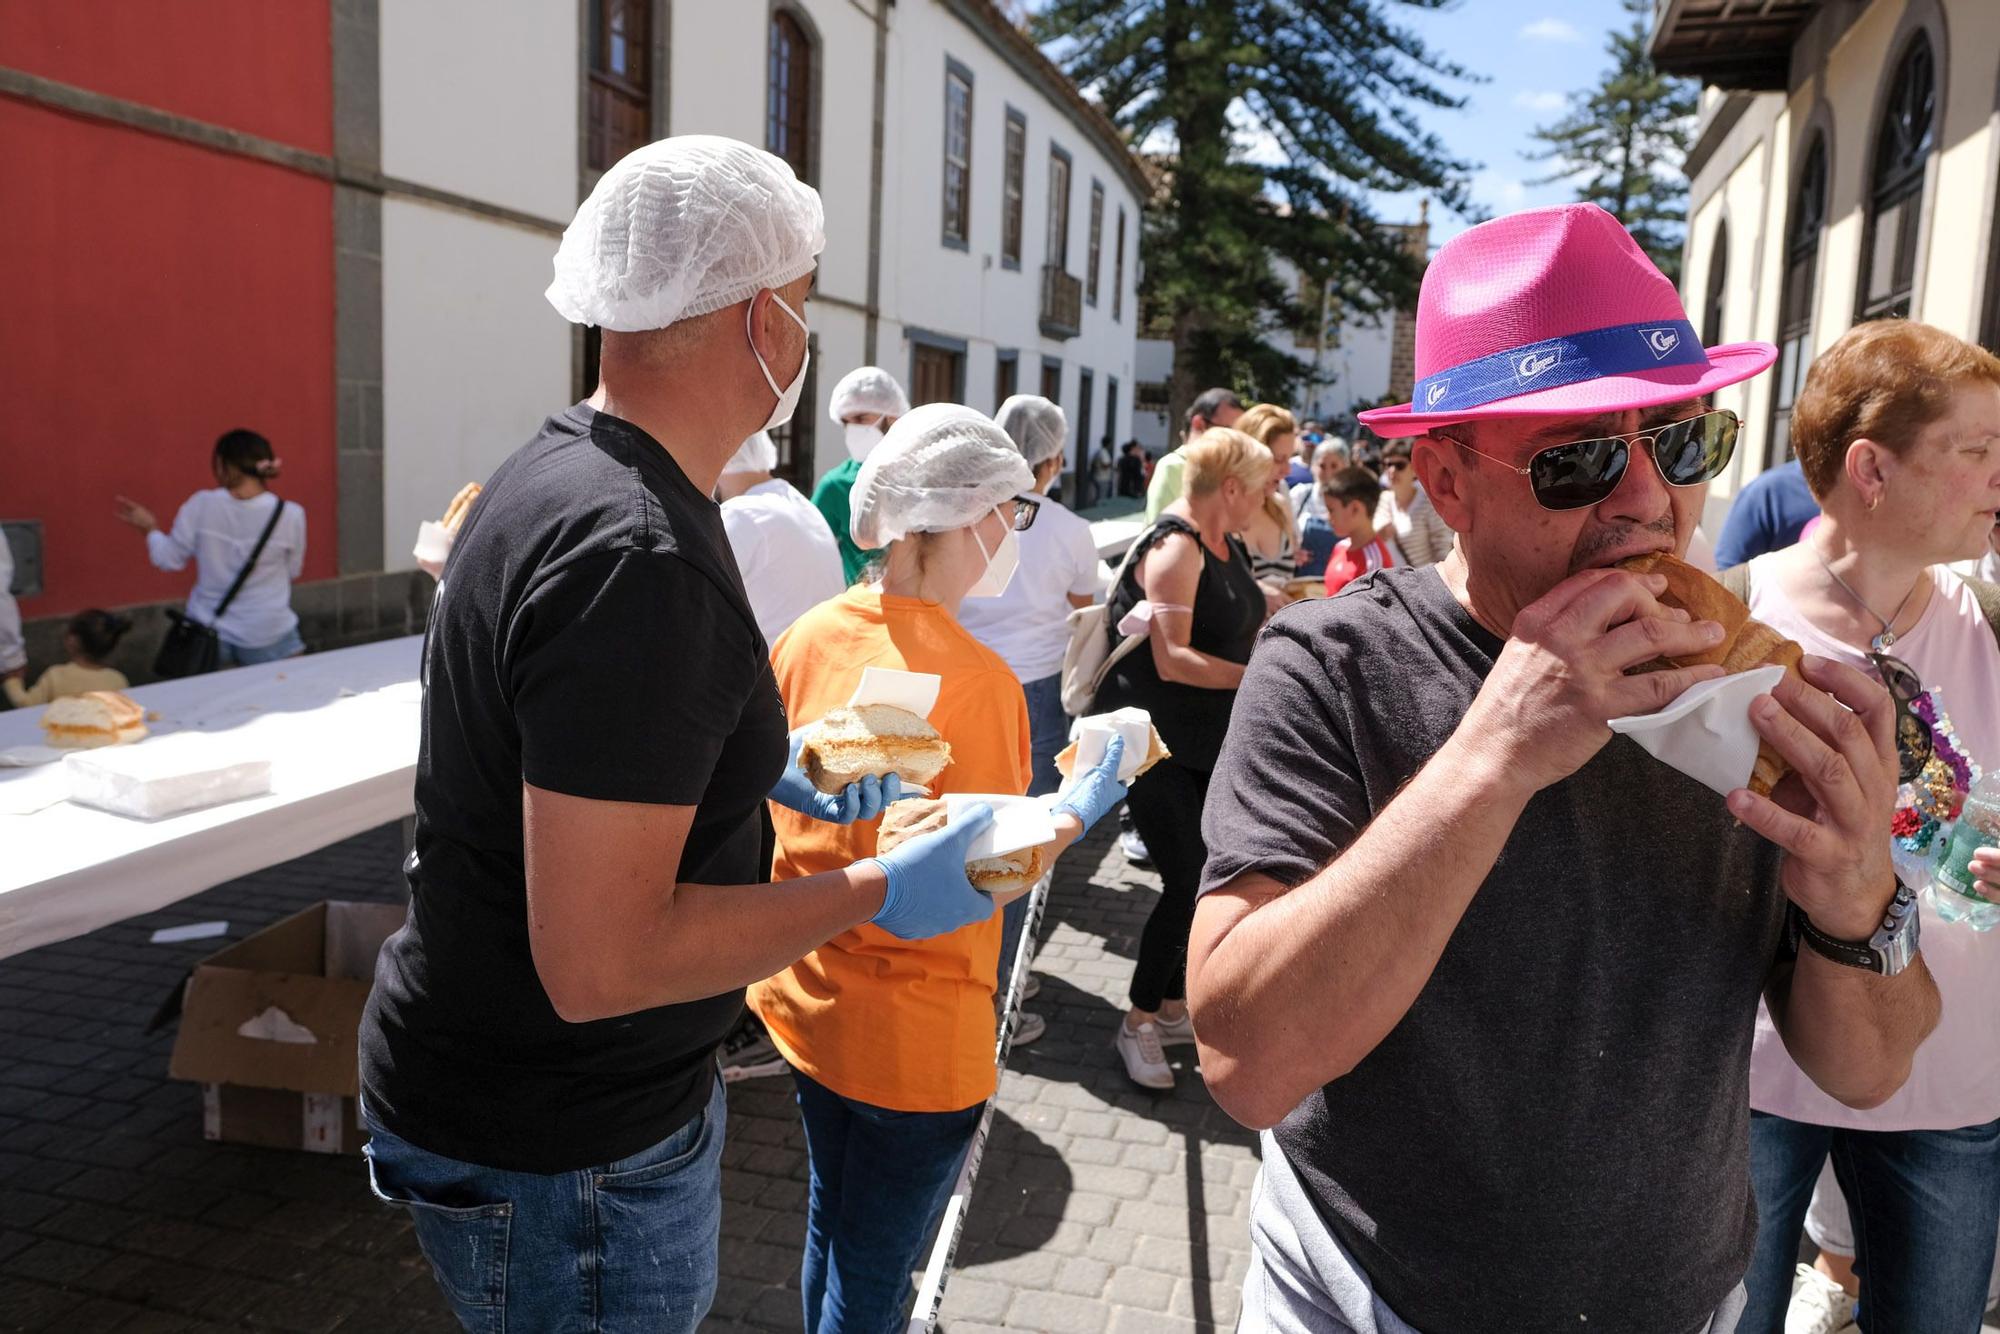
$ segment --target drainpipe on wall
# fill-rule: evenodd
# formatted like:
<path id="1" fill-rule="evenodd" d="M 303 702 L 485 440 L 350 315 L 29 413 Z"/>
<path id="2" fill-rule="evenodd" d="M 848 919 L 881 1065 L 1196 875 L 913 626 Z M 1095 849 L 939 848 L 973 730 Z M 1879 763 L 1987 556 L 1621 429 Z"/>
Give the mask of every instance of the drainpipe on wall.
<path id="1" fill-rule="evenodd" d="M 877 364 L 882 206 L 884 125 L 886 96 L 886 62 L 888 10 L 893 0 L 877 0 L 875 18 L 868 243 L 868 260 L 863 364 Z"/>

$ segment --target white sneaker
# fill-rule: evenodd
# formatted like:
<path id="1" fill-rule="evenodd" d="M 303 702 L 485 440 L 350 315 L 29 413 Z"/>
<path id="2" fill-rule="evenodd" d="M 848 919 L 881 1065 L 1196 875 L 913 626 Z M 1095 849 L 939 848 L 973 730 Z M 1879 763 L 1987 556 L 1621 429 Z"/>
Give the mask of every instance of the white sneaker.
<path id="1" fill-rule="evenodd" d="M 1046 1020 L 1038 1014 L 1022 1009 L 1016 1016 L 1012 1042 L 1012 1046 L 1024 1046 L 1032 1043 L 1045 1034 L 1047 1026 Z"/>
<path id="2" fill-rule="evenodd" d="M 1023 1002 L 1034 999 L 1039 993 L 1041 986 L 1039 977 L 1031 972 L 1022 989 L 1021 996 Z"/>
<path id="3" fill-rule="evenodd" d="M 1141 1023 L 1136 1030 L 1122 1021 L 1118 1025 L 1115 1046 L 1124 1063 L 1127 1074 L 1136 1083 L 1146 1088 L 1167 1089 L 1174 1087 L 1174 1074 L 1165 1057 L 1158 1028 L 1151 1022 Z"/>
<path id="4" fill-rule="evenodd" d="M 1785 1334 L 1839 1334 L 1857 1329 L 1854 1322 L 1855 1302 L 1838 1283 L 1807 1263 L 1796 1266 L 1795 1282 L 1784 1324 Z"/>
<path id="5" fill-rule="evenodd" d="M 1146 868 L 1152 864 L 1149 852 L 1142 838 L 1133 830 L 1122 831 L 1119 839 L 1121 850 L 1129 862 Z"/>
<path id="6" fill-rule="evenodd" d="M 1196 1039 L 1191 1013 L 1184 1011 L 1178 1020 L 1169 1020 L 1163 1017 L 1156 1018 L 1154 1023 L 1158 1031 L 1162 1046 L 1191 1045 L 1195 1043 Z"/>

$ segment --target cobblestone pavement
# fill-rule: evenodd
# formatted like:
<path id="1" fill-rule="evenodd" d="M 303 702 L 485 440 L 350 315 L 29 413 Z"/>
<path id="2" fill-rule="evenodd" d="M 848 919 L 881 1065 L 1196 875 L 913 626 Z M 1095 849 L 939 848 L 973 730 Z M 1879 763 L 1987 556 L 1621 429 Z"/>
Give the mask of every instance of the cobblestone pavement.
<path id="1" fill-rule="evenodd" d="M 401 1213 L 372 1201 L 359 1159 L 205 1143 L 195 1088 L 165 1079 L 173 1029 L 148 1027 L 189 967 L 223 943 L 149 944 L 156 927 L 223 918 L 235 940 L 322 897 L 385 901 L 399 897 L 399 830 L 391 825 L 127 923 L 0 961 L 0 1330 L 185 1331 L 251 1328 L 299 1331 L 424 1331 L 453 1329 Z M 1040 1043 L 1015 1051 L 941 1321 L 952 1334 L 988 1329 L 1158 1331 L 1231 1327 L 1245 1256 L 1244 1214 L 1255 1165 L 1252 1139 L 1214 1109 L 1189 1061 L 1174 1093 L 1154 1096 L 1128 1084 L 1109 1046 L 1137 936 L 1155 888 L 1149 875 L 1128 869 L 1106 834 L 1077 849 L 1059 872 L 1043 935 L 1039 1010 L 1051 1025 Z M 786 1080 L 733 1085 L 725 1160 L 721 1284 L 709 1329 L 798 1329 L 797 1268 L 803 1229 L 805 1154 Z"/>

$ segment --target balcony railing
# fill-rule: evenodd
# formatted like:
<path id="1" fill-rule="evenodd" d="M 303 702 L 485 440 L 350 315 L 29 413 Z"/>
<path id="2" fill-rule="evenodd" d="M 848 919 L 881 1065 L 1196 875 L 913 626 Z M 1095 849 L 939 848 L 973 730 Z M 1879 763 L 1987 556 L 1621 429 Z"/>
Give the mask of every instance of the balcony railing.
<path id="1" fill-rule="evenodd" d="M 1044 336 L 1057 339 L 1074 338 L 1080 331 L 1082 300 L 1082 284 L 1079 278 L 1064 271 L 1059 265 L 1045 265 L 1042 270 L 1040 329 Z"/>

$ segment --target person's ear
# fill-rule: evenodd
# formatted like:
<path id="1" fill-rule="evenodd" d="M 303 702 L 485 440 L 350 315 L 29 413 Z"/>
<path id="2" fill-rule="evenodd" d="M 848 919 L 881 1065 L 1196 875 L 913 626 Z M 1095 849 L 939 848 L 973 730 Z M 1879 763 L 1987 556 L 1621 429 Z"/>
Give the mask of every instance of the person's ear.
<path id="1" fill-rule="evenodd" d="M 1443 438 L 1427 435 L 1416 440 L 1412 449 L 1411 464 L 1433 507 L 1449 527 L 1456 531 L 1464 531 L 1470 524 L 1473 513 L 1466 487 L 1472 464 L 1456 444 Z"/>
<path id="2" fill-rule="evenodd" d="M 1863 437 L 1851 442 L 1843 459 L 1845 476 L 1867 509 L 1873 510 L 1885 496 L 1891 474 L 1899 462 L 1893 452 L 1869 438 Z"/>

